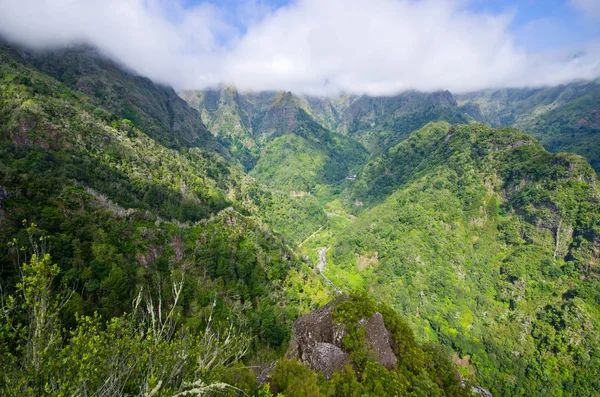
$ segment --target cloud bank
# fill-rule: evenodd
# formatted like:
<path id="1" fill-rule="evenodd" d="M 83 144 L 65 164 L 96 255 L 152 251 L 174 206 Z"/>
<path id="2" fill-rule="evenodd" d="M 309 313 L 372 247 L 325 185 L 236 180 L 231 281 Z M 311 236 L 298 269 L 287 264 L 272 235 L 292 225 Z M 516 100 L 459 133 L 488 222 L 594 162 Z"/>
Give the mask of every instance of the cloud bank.
<path id="1" fill-rule="evenodd" d="M 577 8 L 581 10 L 585 15 L 591 18 L 596 18 L 600 19 L 600 1 L 596 0 L 571 0 L 572 4 Z"/>
<path id="2" fill-rule="evenodd" d="M 590 79 L 600 77 L 600 44 L 588 43 L 578 48 L 533 54 L 517 46 L 510 31 L 511 15 L 470 12 L 466 0 L 300 0 L 275 10 L 257 0 L 227 9 L 207 3 L 185 8 L 178 0 L 0 0 L 0 36 L 37 49 L 87 42 L 141 74 L 179 89 L 197 89 L 229 83 L 243 90 L 286 90 L 317 95 L 335 94 L 341 92 L 376 95 L 388 95 L 411 89 L 426 91 L 445 89 L 462 92 L 486 88 L 553 85 L 579 79 Z M 591 15 L 598 10 L 592 0 L 571 0 Z"/>

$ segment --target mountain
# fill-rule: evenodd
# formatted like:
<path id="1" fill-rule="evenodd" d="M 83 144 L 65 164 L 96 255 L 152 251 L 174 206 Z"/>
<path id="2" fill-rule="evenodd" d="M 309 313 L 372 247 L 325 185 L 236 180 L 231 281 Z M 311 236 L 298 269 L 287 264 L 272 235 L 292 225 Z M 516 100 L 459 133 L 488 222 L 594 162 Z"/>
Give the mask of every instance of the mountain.
<path id="1" fill-rule="evenodd" d="M 285 120 L 285 114 L 281 109 L 276 114 L 270 108 L 283 99 L 283 107 L 302 109 L 312 119 L 328 130 L 333 131 L 355 138 L 373 152 L 379 152 L 399 142 L 411 132 L 432 121 L 447 121 L 453 123 L 468 123 L 472 118 L 460 109 L 450 92 L 442 91 L 431 93 L 409 92 L 387 97 L 377 97 L 349 95 L 342 95 L 335 97 L 317 97 L 285 93 L 265 92 L 240 94 L 232 87 L 227 87 L 217 90 L 193 91 L 182 92 L 181 96 L 193 107 L 201 111 L 211 130 L 216 136 L 245 135 L 253 136 L 265 134 L 281 116 L 283 125 L 291 120 Z"/>
<path id="2" fill-rule="evenodd" d="M 332 374 L 332 382 L 308 384 L 306 376 L 316 381 L 316 372 L 296 361 L 281 360 L 294 320 L 329 301 L 335 292 L 302 253 L 288 243 L 309 237 L 302 230 L 317 230 L 324 222 L 323 208 L 302 198 L 270 190 L 247 175 L 226 149 L 208 135 L 199 115 L 164 87 L 158 86 L 107 60 L 89 48 L 78 47 L 55 54 L 38 54 L 4 46 L 0 54 L 0 252 L 1 319 L 0 334 L 0 390 L 6 395 L 170 395 L 208 390 L 270 394 L 269 389 L 302 383 L 311 386 L 313 395 L 342 393 L 359 380 L 345 368 Z M 390 309 L 385 309 L 398 353 L 417 352 L 416 362 L 398 371 L 365 361 L 365 368 L 375 379 L 363 382 L 363 390 L 430 390 L 441 396 L 460 396 L 468 393 L 454 375 L 452 363 L 439 345 L 417 346 L 409 329 Z M 265 112 L 258 140 L 266 150 L 290 137 L 327 160 L 321 169 L 325 183 L 334 183 L 348 171 L 337 174 L 326 162 L 346 165 L 357 160 L 345 157 L 355 149 L 361 157 L 365 152 L 360 144 L 320 126 L 287 95 L 277 96 Z M 374 315 L 371 310 L 385 310 L 361 295 L 350 302 L 357 315 Z M 257 383 L 257 375 L 277 360 L 270 385 Z M 270 228 L 279 225 L 284 235 Z M 96 90 L 85 88 L 99 82 Z"/>
<path id="3" fill-rule="evenodd" d="M 182 93 L 183 101 L 171 88 L 157 85 L 82 45 L 40 54 L 3 44 L 0 49 L 0 366 L 0 395 L 173 395 L 215 391 L 265 396 L 326 395 L 489 396 L 488 389 L 495 395 L 596 395 L 600 376 L 600 284 L 600 193 L 595 172 L 583 157 L 569 153 L 550 153 L 533 137 L 508 127 L 491 128 L 474 120 L 535 127 L 545 119 L 549 125 L 593 125 L 594 86 L 583 84 L 556 88 L 556 92 L 527 90 L 453 97 L 448 91 L 425 94 L 411 92 L 384 98 L 344 95 L 334 98 L 319 98 L 284 92 L 239 93 L 232 87 Z M 514 120 L 499 111 L 514 105 Z M 544 114 L 532 124 L 526 114 Z M 496 106 L 484 98 L 499 98 Z"/>
<path id="4" fill-rule="evenodd" d="M 574 152 L 585 156 L 596 170 L 600 170 L 600 148 L 598 142 L 600 131 L 600 81 L 586 81 L 552 87 L 525 89 L 486 90 L 474 93 L 458 95 L 457 100 L 463 110 L 477 120 L 495 126 L 513 126 L 536 137 L 549 150 L 554 152 L 565 151 Z"/>
<path id="5" fill-rule="evenodd" d="M 326 189 L 327 185 L 334 185 L 342 181 L 366 161 L 367 152 L 357 141 L 327 130 L 311 118 L 305 110 L 301 108 L 290 93 L 283 93 L 277 97 L 260 122 L 257 132 L 260 141 L 269 141 L 263 148 L 260 158 L 250 174 L 272 188 L 314 193 L 320 189 Z"/>
<path id="6" fill-rule="evenodd" d="M 4 53 L 0 53 L 0 251 L 0 280 L 2 287 L 2 328 L 0 332 L 0 364 L 5 374 L 0 382 L 1 394 L 75 394 L 93 390 L 99 393 L 110 378 L 117 391 L 137 394 L 162 385 L 167 395 L 181 389 L 183 381 L 196 382 L 198 374 L 230 359 L 229 353 L 215 349 L 233 349 L 218 335 L 229 335 L 228 344 L 237 337 L 239 353 L 251 348 L 245 335 L 256 336 L 252 350 L 272 351 L 287 339 L 292 320 L 327 300 L 328 290 L 306 261 L 263 221 L 263 217 L 287 215 L 294 204 L 260 186 L 216 150 L 225 150 L 209 136 L 196 111 L 189 108 L 182 100 L 161 95 L 172 91 L 118 69 L 92 54 L 90 62 L 105 71 L 110 87 L 119 86 L 121 77 L 131 82 L 126 90 L 115 91 L 109 99 L 98 91 L 91 97 L 39 71 L 46 68 L 41 60 L 19 63 Z M 146 101 L 155 98 L 168 109 L 179 109 L 179 133 L 162 118 L 161 105 L 156 109 Z M 188 350 L 220 355 L 212 361 L 172 362 L 158 356 L 186 357 Z M 115 106 L 129 101 L 142 117 L 136 122 L 110 110 Z M 94 340 L 95 356 L 84 359 L 78 357 L 79 342 Z M 133 92 L 146 92 L 158 95 L 138 102 Z M 83 72 L 77 81 L 96 80 Z M 86 364 L 95 369 L 95 376 L 86 375 Z M 63 53 L 67 70 L 73 56 Z M 302 213 L 298 216 L 305 222 L 312 215 Z M 22 355 L 18 346 L 31 349 Z M 73 57 L 84 56 L 77 48 Z M 151 383 L 142 380 L 154 376 Z M 30 322 L 29 312 L 37 322 Z"/>
<path id="7" fill-rule="evenodd" d="M 482 124 L 458 125 L 432 123 L 415 132 L 396 146 L 369 161 L 345 193 L 345 200 L 354 213 L 344 222 L 331 223 L 303 248 L 310 256 L 327 246 L 325 275 L 335 284 L 345 290 L 356 288 L 367 290 L 378 300 L 389 303 L 405 317 L 420 340 L 438 341 L 456 352 L 455 361 L 495 395 L 594 395 L 598 389 L 600 310 L 600 269 L 597 258 L 600 251 L 600 194 L 595 173 L 583 158 L 574 154 L 547 152 L 535 139 L 512 128 L 493 129 Z"/>
<path id="8" fill-rule="evenodd" d="M 0 50 L 13 59 L 35 69 L 40 72 L 53 77 L 75 92 L 82 93 L 101 109 L 96 116 L 108 121 L 116 121 L 108 118 L 110 113 L 131 121 L 135 127 L 142 129 L 150 136 L 170 148 L 203 146 L 219 151 L 219 146 L 206 128 L 199 115 L 182 100 L 172 88 L 155 84 L 148 79 L 126 70 L 115 62 L 103 56 L 95 48 L 85 45 L 75 45 L 68 48 L 42 52 L 32 52 L 0 42 Z M 108 114 L 100 113 L 104 109 Z"/>
<path id="9" fill-rule="evenodd" d="M 413 131 L 432 121 L 444 121 L 455 123 L 483 122 L 494 127 L 511 126 L 534 136 L 551 152 L 569 151 L 584 155 L 596 170 L 599 166 L 597 137 L 600 126 L 598 116 L 600 109 L 600 86 L 598 81 L 584 81 L 554 87 L 499 89 L 491 89 L 463 94 L 452 94 L 447 91 L 429 93 L 407 92 L 392 96 L 380 97 L 345 95 L 334 97 L 316 97 L 292 95 L 297 106 L 302 109 L 314 120 L 327 129 L 353 138 L 361 143 L 372 153 L 380 153 L 400 142 Z M 210 120 L 209 129 L 218 136 L 223 135 L 225 130 L 233 128 L 247 140 L 239 145 L 254 145 L 251 140 L 255 130 L 261 128 L 262 119 L 279 94 L 271 92 L 241 94 L 231 87 L 224 89 L 182 93 L 182 97 L 194 107 L 203 111 L 206 120 Z M 231 101 L 216 99 L 229 96 L 235 97 L 237 105 L 233 106 Z M 254 158 L 260 157 L 255 150 Z"/>
<path id="10" fill-rule="evenodd" d="M 0 47 L 9 55 L 23 64 L 42 73 L 53 77 L 63 83 L 59 90 L 67 86 L 72 92 L 83 93 L 76 100 L 87 102 L 94 108 L 87 110 L 106 124 L 110 123 L 113 128 L 125 125 L 125 129 L 137 128 L 144 131 L 144 135 L 157 141 L 161 147 L 197 153 L 193 148 L 202 148 L 201 154 L 220 159 L 220 164 L 206 169 L 213 179 L 212 185 L 221 184 L 221 197 L 234 194 L 232 190 L 225 182 L 232 170 L 228 160 L 238 152 L 231 152 L 217 141 L 207 129 L 199 114 L 177 95 L 172 88 L 155 84 L 149 80 L 123 68 L 113 61 L 103 56 L 94 48 L 84 45 L 75 45 L 68 48 L 45 52 L 34 52 L 4 44 Z M 251 189 L 254 195 L 253 203 L 260 206 L 259 210 L 266 222 L 278 232 L 282 232 L 293 241 L 300 241 L 310 235 L 322 222 L 324 215 L 311 197 L 288 197 L 284 194 L 263 189 Z M 177 192 L 155 196 L 157 201 L 162 201 L 162 206 L 170 206 L 171 197 Z M 293 214 L 296 219 L 295 228 L 291 230 L 285 217 L 285 213 Z M 134 192 L 135 188 L 122 189 L 123 194 Z M 196 217 L 207 209 L 196 210 Z"/>
<path id="11" fill-rule="evenodd" d="M 565 391 L 572 395 L 593 395 L 598 357 L 598 266 L 598 196 L 596 174 L 583 158 L 571 154 L 546 152 L 571 151 L 587 156 L 593 166 L 597 164 L 595 147 L 598 82 L 580 82 L 552 88 L 488 90 L 455 96 L 446 91 L 426 94 L 411 92 L 389 97 L 349 96 L 314 98 L 286 93 L 257 93 L 238 95 L 241 103 L 261 104 L 255 107 L 241 105 L 249 122 L 251 135 L 260 141 L 275 138 L 250 173 L 272 187 L 317 192 L 302 176 L 316 175 L 323 156 L 313 156 L 323 145 L 308 146 L 298 135 L 279 135 L 297 127 L 300 113 L 315 124 L 362 143 L 371 153 L 370 160 L 353 168 L 357 174 L 326 194 L 317 194 L 327 211 L 327 223 L 302 244 L 302 251 L 325 270 L 326 276 L 341 290 L 365 289 L 402 313 L 420 340 L 435 340 L 456 352 L 455 360 L 469 376 L 474 376 L 496 395 L 551 394 Z M 506 127 L 518 127 L 530 136 Z M 567 347 L 566 340 L 582 348 Z M 492 129 L 476 122 L 502 128 Z M 544 376 L 555 371 L 561 376 Z"/>
<path id="12" fill-rule="evenodd" d="M 272 92 L 240 94 L 230 86 L 217 90 L 211 90 L 200 92 L 183 92 L 182 97 L 205 116 L 210 129 L 238 157 L 256 179 L 276 190 L 303 194 L 327 191 L 353 173 L 366 161 L 367 153 L 360 143 L 353 139 L 325 128 L 316 120 L 325 118 L 326 113 L 322 111 L 318 113 L 322 117 L 314 117 L 315 112 L 311 107 L 307 98 L 294 95 L 289 92 L 276 93 Z"/>
<path id="13" fill-rule="evenodd" d="M 408 92 L 399 95 L 387 97 L 376 97 L 362 96 L 354 100 L 343 113 L 339 123 L 339 131 L 355 138 L 373 152 L 381 152 L 401 141 L 413 131 L 432 121 L 446 121 L 452 123 L 469 123 L 469 118 L 461 112 L 451 93 L 447 91 L 441 91 L 432 93 Z"/>
<path id="14" fill-rule="evenodd" d="M 246 167 L 257 179 L 277 190 L 327 194 L 347 177 L 355 174 L 366 160 L 367 154 L 358 142 L 362 143 L 371 153 L 381 152 L 404 139 L 409 133 L 431 121 L 467 122 L 474 119 L 461 111 L 451 94 L 447 91 L 428 94 L 415 92 L 409 92 L 391 97 L 376 97 L 344 95 L 333 98 L 297 95 L 287 92 L 239 93 L 234 87 L 223 87 L 219 89 L 181 92 L 181 96 L 194 108 L 201 112 L 210 130 Z"/>

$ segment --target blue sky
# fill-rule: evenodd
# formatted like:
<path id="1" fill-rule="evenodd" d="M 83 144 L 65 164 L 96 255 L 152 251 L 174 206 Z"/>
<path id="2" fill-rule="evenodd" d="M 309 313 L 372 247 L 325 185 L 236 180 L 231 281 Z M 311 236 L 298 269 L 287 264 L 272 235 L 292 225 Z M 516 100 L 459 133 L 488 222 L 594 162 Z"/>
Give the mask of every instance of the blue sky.
<path id="1" fill-rule="evenodd" d="M 469 6 L 476 12 L 486 11 L 515 13 L 511 29 L 518 44 L 525 46 L 528 50 L 535 51 L 578 45 L 585 41 L 596 40 L 600 38 L 600 24 L 597 19 L 587 15 L 570 1 L 558 0 L 473 0 Z"/>

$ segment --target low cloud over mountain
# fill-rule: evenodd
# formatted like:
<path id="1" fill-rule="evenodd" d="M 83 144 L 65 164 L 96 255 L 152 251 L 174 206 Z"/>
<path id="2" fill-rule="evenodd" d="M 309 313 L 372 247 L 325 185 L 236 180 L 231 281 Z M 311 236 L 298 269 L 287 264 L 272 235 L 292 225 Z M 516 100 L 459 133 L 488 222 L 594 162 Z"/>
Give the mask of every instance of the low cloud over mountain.
<path id="1" fill-rule="evenodd" d="M 401 0 L 300 0 L 282 5 L 251 1 L 239 5 L 234 2 L 193 4 L 158 0 L 107 0 L 101 1 L 0 0 L 0 34 L 12 41 L 42 49 L 82 42 L 90 43 L 139 73 L 177 88 L 197 89 L 220 84 L 232 84 L 243 90 L 286 90 L 314 94 L 329 94 L 341 92 L 387 95 L 410 89 L 428 91 L 443 89 L 461 92 L 490 87 L 553 85 L 578 79 L 591 79 L 600 76 L 600 45 L 592 39 L 574 46 L 561 46 L 542 52 L 520 46 L 511 26 L 519 11 L 490 11 L 474 7 L 472 2 L 460 0 L 405 1 Z M 580 10 L 581 19 L 592 18 L 599 12 L 595 2 L 587 0 L 571 0 L 572 11 Z"/>

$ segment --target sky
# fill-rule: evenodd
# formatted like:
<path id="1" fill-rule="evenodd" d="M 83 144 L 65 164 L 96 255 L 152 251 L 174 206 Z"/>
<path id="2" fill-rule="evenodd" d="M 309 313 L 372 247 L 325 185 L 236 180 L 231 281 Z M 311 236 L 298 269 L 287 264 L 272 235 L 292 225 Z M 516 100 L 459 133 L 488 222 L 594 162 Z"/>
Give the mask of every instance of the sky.
<path id="1" fill-rule="evenodd" d="M 392 95 L 406 90 L 467 92 L 487 88 L 557 85 L 580 79 L 600 78 L 600 0 L 238 0 L 0 0 L 0 35 L 19 44 L 42 50 L 82 43 L 94 45 L 102 52 L 142 75 L 180 90 L 232 85 L 242 91 L 281 90 L 317 95 L 353 94 Z"/>

